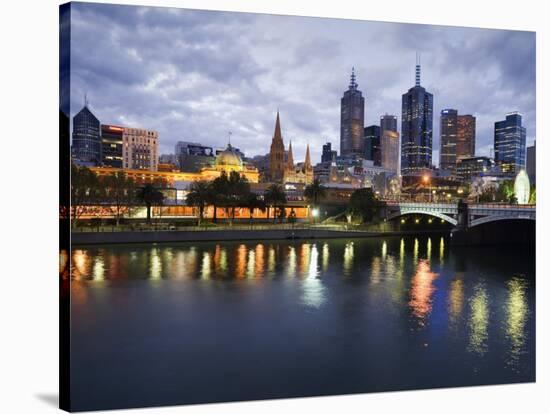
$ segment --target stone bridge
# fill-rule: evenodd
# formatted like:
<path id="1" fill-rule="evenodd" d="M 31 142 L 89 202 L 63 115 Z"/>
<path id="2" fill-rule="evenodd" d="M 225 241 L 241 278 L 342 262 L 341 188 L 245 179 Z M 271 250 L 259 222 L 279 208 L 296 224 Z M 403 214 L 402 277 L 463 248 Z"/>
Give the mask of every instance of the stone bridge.
<path id="1" fill-rule="evenodd" d="M 493 203 L 481 204 L 475 203 L 469 204 L 464 202 L 452 203 L 426 203 L 404 202 L 386 201 L 386 219 L 390 220 L 401 216 L 414 214 L 429 215 L 444 220 L 452 225 L 456 228 L 466 229 L 487 223 L 502 220 L 536 220 L 536 205 L 516 205 Z"/>

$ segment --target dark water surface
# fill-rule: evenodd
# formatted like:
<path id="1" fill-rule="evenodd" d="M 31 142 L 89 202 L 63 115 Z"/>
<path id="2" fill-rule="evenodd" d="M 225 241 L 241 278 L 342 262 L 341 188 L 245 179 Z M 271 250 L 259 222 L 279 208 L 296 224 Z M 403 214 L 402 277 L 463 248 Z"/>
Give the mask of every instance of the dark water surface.
<path id="1" fill-rule="evenodd" d="M 98 246 L 74 248 L 71 291 L 72 302 L 71 375 L 73 409 L 80 410 L 366 392 L 535 381 L 535 264 L 533 248 L 450 248 L 447 238 L 433 237 L 305 241 L 284 241 Z"/>

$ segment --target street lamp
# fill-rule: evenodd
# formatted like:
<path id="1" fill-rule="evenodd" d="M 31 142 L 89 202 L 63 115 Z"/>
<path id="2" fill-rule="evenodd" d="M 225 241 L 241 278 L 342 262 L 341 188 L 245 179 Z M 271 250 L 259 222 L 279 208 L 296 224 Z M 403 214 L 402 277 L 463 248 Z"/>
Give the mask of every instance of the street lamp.
<path id="1" fill-rule="evenodd" d="M 424 183 L 424 184 L 428 185 L 429 195 L 429 200 L 431 203 L 432 199 L 431 186 L 428 184 L 432 184 L 430 182 L 430 176 L 426 174 L 424 175 L 423 175 L 422 179 Z"/>

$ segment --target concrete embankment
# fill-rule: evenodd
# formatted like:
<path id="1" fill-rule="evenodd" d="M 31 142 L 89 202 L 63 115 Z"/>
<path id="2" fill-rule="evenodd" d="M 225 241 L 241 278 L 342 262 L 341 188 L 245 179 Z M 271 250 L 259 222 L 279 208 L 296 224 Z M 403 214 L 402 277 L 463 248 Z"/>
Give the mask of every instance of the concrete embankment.
<path id="1" fill-rule="evenodd" d="M 74 232 L 71 236 L 71 245 L 108 244 L 149 243 L 192 242 L 205 241 L 230 241 L 263 240 L 306 239 L 351 238 L 372 237 L 393 236 L 419 234 L 419 231 L 411 232 L 404 231 L 394 232 L 343 231 L 311 228 L 313 229 L 293 229 L 251 230 L 228 230 L 186 231 L 167 231 L 89 232 Z"/>

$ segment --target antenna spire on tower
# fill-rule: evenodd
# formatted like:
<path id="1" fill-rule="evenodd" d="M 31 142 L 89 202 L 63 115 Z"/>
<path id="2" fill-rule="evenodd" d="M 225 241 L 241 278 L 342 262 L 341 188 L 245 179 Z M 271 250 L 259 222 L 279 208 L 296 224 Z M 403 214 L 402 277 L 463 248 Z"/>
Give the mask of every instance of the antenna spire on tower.
<path id="1" fill-rule="evenodd" d="M 228 131 L 228 146 L 231 146 L 231 139 L 232 131 Z"/>
<path id="2" fill-rule="evenodd" d="M 356 77 L 354 71 L 354 67 L 352 67 L 352 70 L 350 80 L 350 89 L 357 89 L 358 85 L 356 82 Z"/>
<path id="3" fill-rule="evenodd" d="M 416 52 L 416 60 L 415 79 L 415 86 L 420 86 L 421 74 L 421 68 L 420 53 Z"/>

